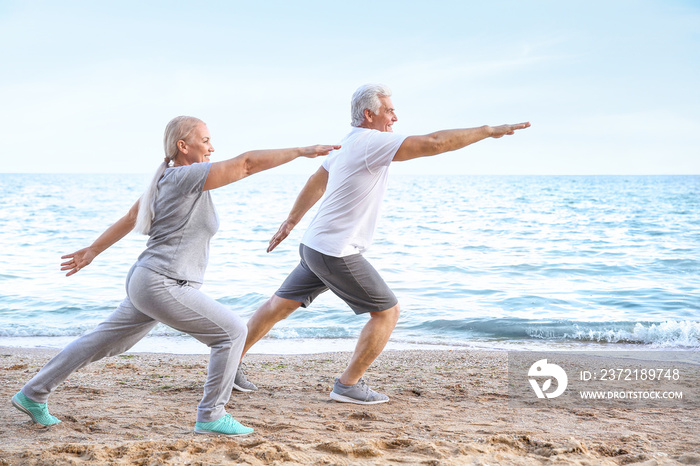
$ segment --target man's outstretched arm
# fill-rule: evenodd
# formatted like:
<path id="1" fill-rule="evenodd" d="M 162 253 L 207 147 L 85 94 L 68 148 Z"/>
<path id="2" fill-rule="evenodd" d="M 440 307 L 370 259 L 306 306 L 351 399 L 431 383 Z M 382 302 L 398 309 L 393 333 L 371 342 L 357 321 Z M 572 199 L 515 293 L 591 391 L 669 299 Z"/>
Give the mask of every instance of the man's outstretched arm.
<path id="1" fill-rule="evenodd" d="M 505 135 L 512 135 L 515 131 L 529 127 L 531 123 L 527 122 L 525 123 L 495 126 L 484 126 L 476 128 L 445 130 L 436 132 L 421 136 L 411 136 L 406 138 L 393 158 L 394 161 L 405 161 L 420 157 L 430 156 L 456 150 L 490 137 L 499 138 Z"/>
<path id="2" fill-rule="evenodd" d="M 325 192 L 328 180 L 328 172 L 322 165 L 309 179 L 304 187 L 300 192 L 286 220 L 282 223 L 277 232 L 270 241 L 266 252 L 270 252 L 286 238 L 292 230 L 315 203 L 322 197 Z"/>

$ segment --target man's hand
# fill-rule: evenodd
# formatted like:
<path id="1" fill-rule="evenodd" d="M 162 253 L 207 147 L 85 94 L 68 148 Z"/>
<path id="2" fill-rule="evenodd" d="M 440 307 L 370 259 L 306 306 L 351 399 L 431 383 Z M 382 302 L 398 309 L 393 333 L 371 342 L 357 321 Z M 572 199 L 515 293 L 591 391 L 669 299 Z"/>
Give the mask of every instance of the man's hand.
<path id="1" fill-rule="evenodd" d="M 505 135 L 512 135 L 517 130 L 524 129 L 531 126 L 529 122 L 517 124 L 509 124 L 492 127 L 490 127 L 492 132 L 491 137 L 495 138 L 499 138 Z"/>
<path id="2" fill-rule="evenodd" d="M 393 161 L 405 161 L 421 157 L 431 156 L 459 149 L 490 137 L 499 138 L 505 135 L 512 135 L 517 130 L 529 127 L 531 123 L 525 123 L 495 126 L 484 125 L 479 127 L 437 131 L 423 136 L 410 136 L 405 139 L 394 156 Z"/>
<path id="3" fill-rule="evenodd" d="M 290 220 L 285 220 L 281 225 L 276 234 L 272 238 L 269 243 L 267 250 L 268 253 L 275 249 L 289 234 L 296 225 L 289 221 Z"/>
<path id="4" fill-rule="evenodd" d="M 92 249 L 91 247 L 87 247 L 75 252 L 74 253 L 62 256 L 61 259 L 69 259 L 61 264 L 61 270 L 64 271 L 68 270 L 69 272 L 65 276 L 70 276 L 76 273 L 91 263 L 92 261 L 97 255 Z"/>

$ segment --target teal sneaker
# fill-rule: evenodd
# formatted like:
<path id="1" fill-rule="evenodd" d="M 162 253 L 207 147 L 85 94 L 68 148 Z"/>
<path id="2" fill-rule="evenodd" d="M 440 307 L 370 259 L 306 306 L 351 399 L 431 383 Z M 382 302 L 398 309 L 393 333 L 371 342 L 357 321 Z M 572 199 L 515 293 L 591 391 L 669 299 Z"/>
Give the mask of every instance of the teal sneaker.
<path id="1" fill-rule="evenodd" d="M 26 397 L 21 391 L 13 396 L 12 401 L 13 406 L 19 410 L 30 416 L 33 422 L 46 426 L 56 424 L 61 422 L 60 420 L 53 416 L 48 412 L 47 403 L 38 403 Z"/>
<path id="2" fill-rule="evenodd" d="M 254 429 L 243 425 L 234 419 L 228 412 L 226 415 L 216 421 L 206 422 L 196 422 L 194 432 L 200 434 L 217 434 L 243 436 L 254 432 Z"/>

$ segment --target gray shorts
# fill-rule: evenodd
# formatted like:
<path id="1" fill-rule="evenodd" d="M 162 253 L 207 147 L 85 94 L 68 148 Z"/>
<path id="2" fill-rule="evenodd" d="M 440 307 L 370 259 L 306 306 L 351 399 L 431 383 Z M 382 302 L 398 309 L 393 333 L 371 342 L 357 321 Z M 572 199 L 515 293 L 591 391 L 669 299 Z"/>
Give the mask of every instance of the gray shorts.
<path id="1" fill-rule="evenodd" d="M 303 307 L 308 307 L 317 296 L 329 289 L 349 305 L 356 314 L 386 310 L 398 304 L 398 300 L 378 273 L 360 253 L 340 258 L 326 255 L 301 244 L 299 248 L 301 259 L 300 263 L 290 274 L 275 294 L 280 297 L 300 302 Z"/>

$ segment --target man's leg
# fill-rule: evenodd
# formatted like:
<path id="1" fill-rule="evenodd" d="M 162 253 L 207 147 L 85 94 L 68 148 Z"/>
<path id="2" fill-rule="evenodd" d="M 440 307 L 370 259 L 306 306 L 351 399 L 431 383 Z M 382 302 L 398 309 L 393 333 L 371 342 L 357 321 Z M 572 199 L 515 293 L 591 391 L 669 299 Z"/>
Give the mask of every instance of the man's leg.
<path id="1" fill-rule="evenodd" d="M 324 283 L 315 273 L 310 270 L 304 258 L 303 253 L 304 246 L 300 245 L 301 261 L 287 277 L 275 294 L 256 310 L 247 323 L 248 329 L 248 334 L 243 351 L 243 356 L 258 341 L 268 333 L 276 323 L 286 318 L 301 306 L 308 307 L 315 298 L 328 289 Z"/>
<path id="2" fill-rule="evenodd" d="M 302 245 L 301 253 L 309 268 L 336 295 L 347 303 L 356 314 L 370 313 L 370 319 L 365 325 L 358 340 L 355 351 L 347 368 L 334 385 L 331 398 L 337 401 L 365 404 L 383 403 L 390 400 L 387 396 L 371 390 L 361 379 L 365 372 L 385 347 L 397 323 L 400 311 L 399 304 L 394 294 L 376 270 L 361 254 L 357 254 L 341 257 L 328 256 Z"/>
<path id="3" fill-rule="evenodd" d="M 255 311 L 247 323 L 248 332 L 241 359 L 253 345 L 268 333 L 276 323 L 286 318 L 301 306 L 308 306 L 320 294 L 327 290 L 325 284 L 312 272 L 308 268 L 302 258 L 299 265 L 293 270 L 274 295 Z M 245 392 L 258 390 L 256 386 L 247 379 L 243 364 L 239 364 L 234 381 L 234 389 Z"/>
<path id="4" fill-rule="evenodd" d="M 256 311 L 247 322 L 248 332 L 242 355 L 243 357 L 252 346 L 269 332 L 276 323 L 286 318 L 302 305 L 299 301 L 284 298 L 274 295 L 260 307 Z"/>
<path id="5" fill-rule="evenodd" d="M 248 380 L 245 365 L 241 362 L 247 352 L 253 345 L 267 334 L 277 322 L 286 318 L 302 305 L 299 301 L 291 300 L 274 295 L 261 306 L 256 311 L 246 324 L 248 330 L 246 339 L 234 380 L 233 387 L 236 391 L 249 392 L 258 390 L 257 386 Z"/>
<path id="6" fill-rule="evenodd" d="M 360 334 L 354 353 L 348 366 L 339 379 L 342 384 L 347 385 L 353 385 L 357 383 L 364 374 L 367 369 L 383 350 L 387 343 L 399 317 L 400 307 L 398 304 L 393 307 L 384 311 L 376 312 L 370 312 L 370 319 L 366 324 Z"/>

